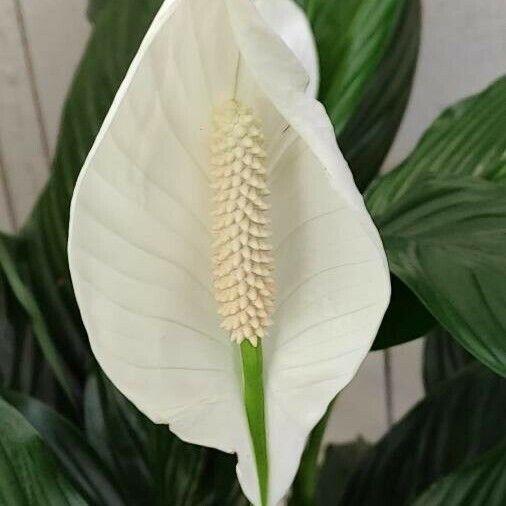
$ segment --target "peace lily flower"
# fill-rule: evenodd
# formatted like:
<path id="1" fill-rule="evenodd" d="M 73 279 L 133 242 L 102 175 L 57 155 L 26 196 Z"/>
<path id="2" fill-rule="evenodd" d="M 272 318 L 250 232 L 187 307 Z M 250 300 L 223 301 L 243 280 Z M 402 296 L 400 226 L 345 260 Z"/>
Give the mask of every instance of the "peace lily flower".
<path id="1" fill-rule="evenodd" d="M 389 275 L 381 242 L 335 141 L 333 129 L 323 108 L 312 96 L 316 89 L 316 59 L 310 31 L 303 15 L 290 0 L 167 0 L 161 7 L 115 99 L 78 180 L 72 204 L 69 237 L 69 261 L 75 291 L 93 351 L 105 372 L 119 389 L 154 422 L 166 424 L 183 440 L 238 454 L 237 474 L 244 492 L 254 505 L 276 505 L 287 491 L 295 475 L 308 434 L 323 415 L 330 401 L 350 381 L 370 347 L 389 300 Z"/>

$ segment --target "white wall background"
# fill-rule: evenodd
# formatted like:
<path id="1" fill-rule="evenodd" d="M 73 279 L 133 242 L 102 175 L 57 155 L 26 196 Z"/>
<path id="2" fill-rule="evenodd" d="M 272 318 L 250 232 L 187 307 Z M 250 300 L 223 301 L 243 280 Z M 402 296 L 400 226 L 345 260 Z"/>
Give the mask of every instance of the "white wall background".
<path id="1" fill-rule="evenodd" d="M 0 229 L 11 232 L 22 224 L 49 174 L 49 166 L 56 139 L 59 119 L 66 91 L 89 34 L 89 27 L 85 17 L 86 0 L 0 0 Z M 447 105 L 481 89 L 498 76 L 506 72 L 506 0 L 423 0 L 423 27 L 421 53 L 411 101 L 399 135 L 385 165 L 385 169 L 392 168 L 409 153 L 424 130 Z M 415 342 L 395 348 L 386 356 L 381 352 L 371 353 L 355 379 L 340 396 L 330 421 L 327 440 L 346 441 L 360 434 L 371 440 L 380 437 L 390 423 L 404 414 L 422 395 L 421 370 L 421 342 Z"/>

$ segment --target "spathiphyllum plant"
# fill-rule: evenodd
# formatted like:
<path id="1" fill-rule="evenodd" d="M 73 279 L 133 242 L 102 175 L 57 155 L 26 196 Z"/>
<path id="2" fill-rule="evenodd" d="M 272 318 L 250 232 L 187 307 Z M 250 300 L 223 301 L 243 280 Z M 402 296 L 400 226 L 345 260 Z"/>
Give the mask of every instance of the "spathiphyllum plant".
<path id="1" fill-rule="evenodd" d="M 296 5 L 287 1 L 213 0 L 170 0 L 163 2 L 110 109 L 76 185 L 70 216 L 69 259 L 74 288 L 95 357 L 112 381 L 152 421 L 166 424 L 182 440 L 238 454 L 237 474 L 244 493 L 254 505 L 276 505 L 286 493 L 296 473 L 307 437 L 338 392 L 350 381 L 371 345 L 389 300 L 389 274 L 381 242 L 336 143 L 333 128 L 322 106 L 309 93 L 310 76 L 282 38 L 269 26 L 294 21 L 286 40 L 314 60 L 312 36 Z M 272 11 L 262 5 L 275 5 L 276 18 L 266 21 Z"/>
<path id="2" fill-rule="evenodd" d="M 416 63 L 420 29 L 419 0 L 94 0 L 88 8 L 93 31 L 66 104 L 51 178 L 28 221 L 16 237 L 0 235 L 0 505 L 184 506 L 374 506 L 503 506 L 506 495 L 506 188 L 506 78 L 450 108 L 437 119 L 408 158 L 386 176 L 378 174 L 405 111 Z M 419 338 L 426 340 L 422 374 L 427 396 L 374 444 L 362 440 L 321 448 L 329 411 L 343 409 L 337 394 L 351 381 L 370 349 L 381 350 Z"/>

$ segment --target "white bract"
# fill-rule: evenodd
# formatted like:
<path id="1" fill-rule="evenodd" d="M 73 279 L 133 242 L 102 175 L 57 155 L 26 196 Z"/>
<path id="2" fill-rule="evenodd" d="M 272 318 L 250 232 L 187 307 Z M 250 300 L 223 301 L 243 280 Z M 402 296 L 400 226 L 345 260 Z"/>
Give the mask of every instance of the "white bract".
<path id="1" fill-rule="evenodd" d="M 312 97 L 317 84 L 315 51 L 307 22 L 292 0 L 167 0 L 161 7 L 117 95 L 79 177 L 72 203 L 69 238 L 69 263 L 77 298 L 95 357 L 116 386 L 154 422 L 167 424 L 182 440 L 238 454 L 237 472 L 242 488 L 253 504 L 261 504 L 256 466 L 243 399 L 240 349 L 235 341 L 263 337 L 265 409 L 269 470 L 268 505 L 276 505 L 287 491 L 295 475 L 308 434 L 323 415 L 330 401 L 351 380 L 369 349 L 389 300 L 389 275 L 381 242 L 335 141 L 333 129 L 322 105 Z M 247 309 L 226 304 L 247 294 L 244 287 L 220 296 L 231 287 L 225 271 L 220 271 L 220 257 L 247 244 L 252 264 L 235 265 L 238 276 L 249 277 L 250 302 L 261 301 Z M 243 225 L 250 233 L 239 246 L 242 219 L 216 228 L 217 213 L 213 213 L 222 192 L 243 210 L 248 204 L 250 222 Z M 226 114 L 239 114 L 247 129 L 238 135 L 244 149 L 234 151 L 236 145 L 220 148 L 212 140 L 213 128 L 226 140 Z M 230 196 L 235 184 L 249 183 L 242 201 L 238 192 Z M 238 178 L 222 175 L 236 162 Z M 245 311 L 249 314 L 235 317 L 224 325 L 224 318 Z M 220 120 L 213 125 L 213 114 L 218 110 Z"/>

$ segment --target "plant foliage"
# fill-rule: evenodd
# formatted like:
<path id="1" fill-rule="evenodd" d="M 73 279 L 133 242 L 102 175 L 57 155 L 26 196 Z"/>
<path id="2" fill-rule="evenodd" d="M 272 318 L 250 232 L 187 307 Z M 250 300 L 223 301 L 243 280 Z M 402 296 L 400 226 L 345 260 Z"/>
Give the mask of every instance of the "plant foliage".
<path id="1" fill-rule="evenodd" d="M 392 301 L 373 348 L 382 349 L 429 334 L 425 347 L 424 376 L 427 396 L 373 447 L 362 441 L 329 448 L 320 469 L 317 458 L 326 419 L 322 421 L 309 441 L 290 505 L 385 504 L 447 505 L 502 504 L 505 496 L 505 406 L 506 340 L 506 77 L 499 80 L 484 91 L 449 108 L 431 126 L 411 155 L 387 176 L 376 177 L 395 136 L 407 104 L 417 59 L 420 33 L 420 0 L 297 0 L 309 17 L 317 41 L 321 70 L 320 99 L 326 107 L 343 150 L 381 234 L 392 272 Z M 116 92 L 161 0 L 90 0 L 88 14 L 94 28 L 66 101 L 51 178 L 26 224 L 15 238 L 0 234 L 0 382 L 3 387 L 0 414 L 0 504 L 75 505 L 246 505 L 236 481 L 234 457 L 181 442 L 166 427 L 154 425 L 124 398 L 104 376 L 92 358 L 71 285 L 66 252 L 69 207 L 75 181 Z"/>

